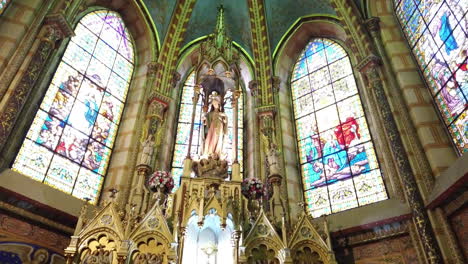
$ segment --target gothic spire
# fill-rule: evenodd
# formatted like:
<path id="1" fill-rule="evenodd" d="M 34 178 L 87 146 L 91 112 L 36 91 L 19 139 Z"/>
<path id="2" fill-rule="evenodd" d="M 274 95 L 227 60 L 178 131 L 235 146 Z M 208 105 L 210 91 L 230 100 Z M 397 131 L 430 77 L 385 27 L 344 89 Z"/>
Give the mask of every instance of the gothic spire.
<path id="1" fill-rule="evenodd" d="M 216 47 L 219 48 L 223 45 L 224 40 L 226 36 L 226 31 L 225 20 L 224 9 L 223 5 L 220 5 L 218 8 L 217 20 L 216 22 L 215 33 Z"/>

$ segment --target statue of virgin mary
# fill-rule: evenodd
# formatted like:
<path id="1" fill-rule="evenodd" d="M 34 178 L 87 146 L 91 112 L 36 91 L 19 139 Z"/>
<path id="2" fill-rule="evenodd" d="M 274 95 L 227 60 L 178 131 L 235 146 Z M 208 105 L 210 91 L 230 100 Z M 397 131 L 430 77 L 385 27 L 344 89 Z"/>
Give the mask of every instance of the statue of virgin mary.
<path id="1" fill-rule="evenodd" d="M 214 90 L 210 96 L 209 102 L 210 102 L 208 111 L 203 118 L 204 128 L 204 140 L 203 151 L 202 156 L 208 157 L 217 155 L 219 157 L 223 157 L 223 148 L 225 136 L 226 136 L 228 131 L 227 128 L 228 119 L 222 108 L 222 100 L 220 95 Z"/>

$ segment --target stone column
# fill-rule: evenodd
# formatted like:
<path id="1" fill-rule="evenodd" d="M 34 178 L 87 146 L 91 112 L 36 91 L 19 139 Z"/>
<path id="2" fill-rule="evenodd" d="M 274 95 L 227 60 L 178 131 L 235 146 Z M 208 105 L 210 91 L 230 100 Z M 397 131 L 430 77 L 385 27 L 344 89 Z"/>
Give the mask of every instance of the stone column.
<path id="1" fill-rule="evenodd" d="M 186 177 L 190 177 L 192 170 L 191 166 L 192 166 L 191 152 L 194 123 L 196 112 L 196 106 L 198 102 L 200 95 L 201 87 L 197 84 L 194 88 L 194 95 L 192 99 L 193 105 L 192 113 L 190 130 L 189 137 L 189 145 L 188 147 L 186 159 L 184 160 L 183 167 L 183 172 L 182 176 Z"/>
<path id="2" fill-rule="evenodd" d="M 239 145 L 238 138 L 238 100 L 240 96 L 241 91 L 236 89 L 233 93 L 232 101 L 233 111 L 233 138 L 234 136 L 233 144 L 232 149 L 233 147 L 233 155 L 234 155 L 232 167 L 232 175 L 231 180 L 236 181 L 242 181 L 242 179 L 240 173 L 240 165 L 238 161 L 238 143 Z"/>
<path id="3" fill-rule="evenodd" d="M 164 128 L 164 115 L 170 99 L 156 92 L 153 92 L 148 99 L 146 114 L 143 123 L 142 134 L 140 140 L 140 151 L 138 155 L 135 171 L 135 175 L 131 185 L 127 203 L 127 210 L 130 205 L 134 206 L 137 213 L 145 213 L 149 208 L 150 194 L 145 186 L 145 182 L 149 175 L 153 170 L 155 166 L 155 161 L 161 140 Z M 148 65 L 148 78 L 147 85 L 151 85 L 154 80 L 155 71 L 157 71 L 157 64 L 152 63 Z"/>
<path id="4" fill-rule="evenodd" d="M 430 164 L 424 154 L 424 150 L 420 141 L 413 123 L 408 119 L 403 119 L 402 122 L 408 137 L 412 148 L 413 148 L 414 157 L 417 161 L 415 164 L 422 178 L 418 180 L 421 187 L 425 187 L 420 190 L 424 192 L 430 191 L 434 183 L 434 178 L 432 173 Z M 377 17 L 373 17 L 366 20 L 365 24 L 371 36 L 376 48 L 376 51 L 382 60 L 383 64 L 382 69 L 385 73 L 387 82 L 392 89 L 396 89 L 401 93 L 401 89 L 396 77 L 395 73 L 390 66 L 391 64 L 381 37 L 380 30 L 380 19 Z M 404 195 L 401 191 L 401 183 L 396 179 L 389 177 L 395 194 L 401 199 Z M 391 160 L 389 154 L 388 147 L 385 143 L 385 148 L 382 152 L 385 160 Z M 402 97 L 398 96 L 394 98 L 397 105 L 407 106 Z M 396 170 L 392 163 L 391 170 Z M 407 111 L 406 106 L 405 109 L 399 109 L 402 111 Z"/>
<path id="5" fill-rule="evenodd" d="M 63 14 L 54 14 L 47 17 L 43 29 L 44 33 L 40 35 L 39 39 L 40 43 L 37 49 L 32 56 L 31 60 L 19 82 L 6 102 L 4 107 L 1 111 L 0 116 L 0 150 L 4 148 L 5 145 L 8 141 L 16 121 L 19 116 L 30 93 L 35 87 L 39 78 L 47 67 L 44 67 L 47 63 L 56 46 L 57 41 L 71 36 L 74 34 L 72 28 Z"/>
<path id="6" fill-rule="evenodd" d="M 439 247 L 436 241 L 433 230 L 420 193 L 406 152 L 388 101 L 384 89 L 380 74 L 381 74 L 380 59 L 374 55 L 370 55 L 361 62 L 358 67 L 367 81 L 368 87 L 375 98 L 375 101 L 379 102 L 379 108 L 381 116 L 384 122 L 384 128 L 390 145 L 392 150 L 393 159 L 395 160 L 399 174 L 403 183 L 403 187 L 410 207 L 412 211 L 413 221 L 415 222 L 416 228 L 421 239 L 428 263 L 435 264 L 443 263 Z"/>

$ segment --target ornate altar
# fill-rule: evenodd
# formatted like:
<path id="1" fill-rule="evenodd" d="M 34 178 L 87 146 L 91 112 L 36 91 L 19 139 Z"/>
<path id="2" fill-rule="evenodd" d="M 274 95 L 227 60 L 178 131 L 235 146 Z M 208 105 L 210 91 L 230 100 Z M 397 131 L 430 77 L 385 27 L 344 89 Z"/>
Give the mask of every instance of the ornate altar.
<path id="1" fill-rule="evenodd" d="M 238 160 L 237 122 L 233 122 L 233 139 L 228 147 L 227 122 L 237 120 L 238 101 L 241 94 L 239 83 L 238 54 L 225 32 L 224 13 L 222 6 L 219 10 L 215 33 L 211 35 L 201 44 L 196 69 L 196 85 L 193 92 L 193 108 L 201 104 L 203 129 L 200 133 L 199 149 L 193 153 L 189 145 L 179 188 L 173 193 L 174 182 L 169 173 L 162 171 L 153 172 L 152 164 L 157 146 L 157 126 L 146 125 L 142 134 L 141 148 L 135 172 L 136 180 L 130 189 L 130 196 L 125 206 L 119 206 L 115 195 L 117 191 L 113 190 L 109 199 L 88 222 L 84 205 L 74 236 L 66 250 L 67 263 L 133 263 L 138 264 L 151 263 L 335 263 L 326 223 L 316 223 L 304 212 L 294 224 L 287 221 L 284 204 L 279 195 L 282 182 L 281 165 L 278 160 L 278 151 L 274 138 L 272 112 L 265 112 L 261 122 L 265 151 L 265 163 L 268 167 L 267 175 L 261 178 L 243 178 Z M 195 111 L 193 111 L 190 133 L 190 141 L 194 132 Z M 228 103 L 232 109 L 232 117 L 226 114 L 225 107 Z"/>

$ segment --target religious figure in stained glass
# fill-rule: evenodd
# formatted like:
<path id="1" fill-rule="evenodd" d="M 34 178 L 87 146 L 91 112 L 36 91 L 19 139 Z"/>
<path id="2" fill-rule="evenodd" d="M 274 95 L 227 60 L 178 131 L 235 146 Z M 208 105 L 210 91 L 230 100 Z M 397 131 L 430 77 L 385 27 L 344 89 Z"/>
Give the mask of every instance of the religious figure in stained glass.
<path id="1" fill-rule="evenodd" d="M 423 72 L 434 99 L 457 148 L 461 154 L 468 151 L 468 70 L 467 66 L 468 50 L 468 1 L 450 0 L 431 1 L 395 0 L 395 8 L 398 18 L 412 50 Z"/>
<path id="2" fill-rule="evenodd" d="M 122 112 L 127 91 L 133 70 L 133 44 L 121 18 L 117 13 L 105 10 L 99 10 L 88 14 L 81 19 L 75 29 L 75 35 L 70 41 L 23 144 L 17 156 L 12 169 L 82 199 L 87 198 L 96 203 L 104 178 Z"/>
<path id="3" fill-rule="evenodd" d="M 291 85 L 292 91 L 297 137 L 300 153 L 300 161 L 306 200 L 311 214 L 315 217 L 340 211 L 387 199 L 387 195 L 367 125 L 348 56 L 341 46 L 332 40 L 319 38 L 311 40 L 295 66 Z"/>

